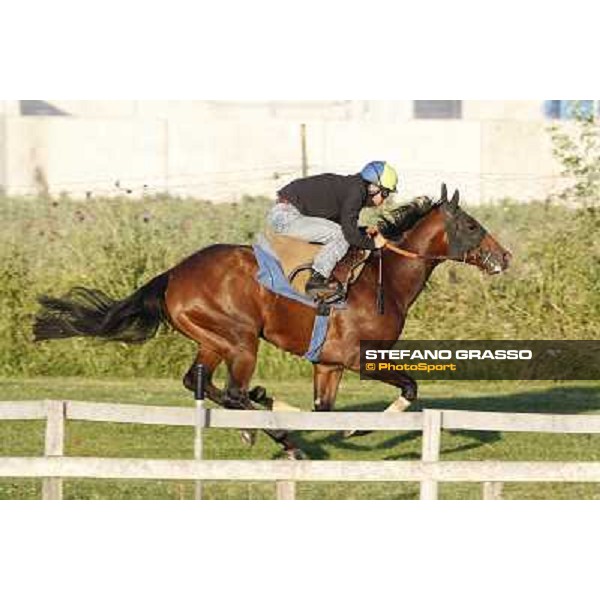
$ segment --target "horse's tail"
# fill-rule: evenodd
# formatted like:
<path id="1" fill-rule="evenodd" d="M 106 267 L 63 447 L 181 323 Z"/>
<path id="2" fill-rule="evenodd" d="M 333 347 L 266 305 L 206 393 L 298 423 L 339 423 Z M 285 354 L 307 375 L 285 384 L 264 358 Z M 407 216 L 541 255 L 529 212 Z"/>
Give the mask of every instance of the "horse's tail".
<path id="1" fill-rule="evenodd" d="M 164 296 L 168 283 L 168 271 L 153 279 L 124 300 L 114 300 L 101 291 L 78 287 L 71 289 L 65 296 L 58 298 L 43 296 L 37 298 L 42 306 L 36 317 L 33 328 L 35 341 L 83 336 L 98 337 L 103 339 L 133 343 L 145 341 L 155 335 L 161 322 L 167 319 Z"/>

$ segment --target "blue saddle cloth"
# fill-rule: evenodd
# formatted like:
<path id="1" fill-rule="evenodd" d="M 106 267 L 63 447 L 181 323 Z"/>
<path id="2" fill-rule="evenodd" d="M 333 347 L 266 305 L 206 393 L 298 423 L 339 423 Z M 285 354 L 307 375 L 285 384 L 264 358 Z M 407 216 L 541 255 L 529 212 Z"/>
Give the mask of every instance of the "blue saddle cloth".
<path id="1" fill-rule="evenodd" d="M 277 257 L 265 237 L 261 235 L 258 239 L 257 243 L 252 246 L 259 268 L 257 275 L 258 282 L 266 288 L 273 292 L 316 309 L 318 304 L 309 297 L 296 291 L 289 282 Z M 307 352 L 303 356 L 312 362 L 318 362 L 321 350 L 325 342 L 328 327 L 329 315 L 315 315 L 311 340 Z M 345 302 L 331 304 L 331 308 L 345 308 Z"/>

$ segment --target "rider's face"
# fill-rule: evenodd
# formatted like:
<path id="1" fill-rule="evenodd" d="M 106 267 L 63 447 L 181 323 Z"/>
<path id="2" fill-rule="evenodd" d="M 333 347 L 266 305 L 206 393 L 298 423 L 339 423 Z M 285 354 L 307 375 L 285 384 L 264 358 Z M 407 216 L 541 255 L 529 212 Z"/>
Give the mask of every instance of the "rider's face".
<path id="1" fill-rule="evenodd" d="M 378 207 L 382 205 L 387 197 L 392 193 L 388 190 L 372 183 L 368 187 L 368 206 L 374 207 Z"/>
<path id="2" fill-rule="evenodd" d="M 389 191 L 384 189 L 376 188 L 376 192 L 371 198 L 371 202 L 373 206 L 377 207 L 381 206 L 389 195 Z"/>

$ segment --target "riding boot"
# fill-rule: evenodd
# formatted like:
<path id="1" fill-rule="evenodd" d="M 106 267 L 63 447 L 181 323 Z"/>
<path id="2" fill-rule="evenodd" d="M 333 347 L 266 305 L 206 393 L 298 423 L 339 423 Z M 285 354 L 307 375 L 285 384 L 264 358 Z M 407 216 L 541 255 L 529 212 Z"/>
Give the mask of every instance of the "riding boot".
<path id="1" fill-rule="evenodd" d="M 337 280 L 333 280 L 324 276 L 319 272 L 313 269 L 311 272 L 311 277 L 307 282 L 305 288 L 306 294 L 312 297 L 316 297 L 325 295 L 328 296 L 337 293 L 341 293 L 342 289 L 340 284 Z"/>

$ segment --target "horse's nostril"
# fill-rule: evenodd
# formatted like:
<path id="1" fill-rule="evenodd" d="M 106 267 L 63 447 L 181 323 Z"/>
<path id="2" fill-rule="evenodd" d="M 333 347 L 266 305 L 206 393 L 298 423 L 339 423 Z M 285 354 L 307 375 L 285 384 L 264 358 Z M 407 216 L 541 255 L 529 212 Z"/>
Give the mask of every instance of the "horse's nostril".
<path id="1" fill-rule="evenodd" d="M 505 265 L 508 265 L 511 259 L 512 259 L 512 255 L 509 251 L 505 251 L 503 254 L 503 261 Z"/>

